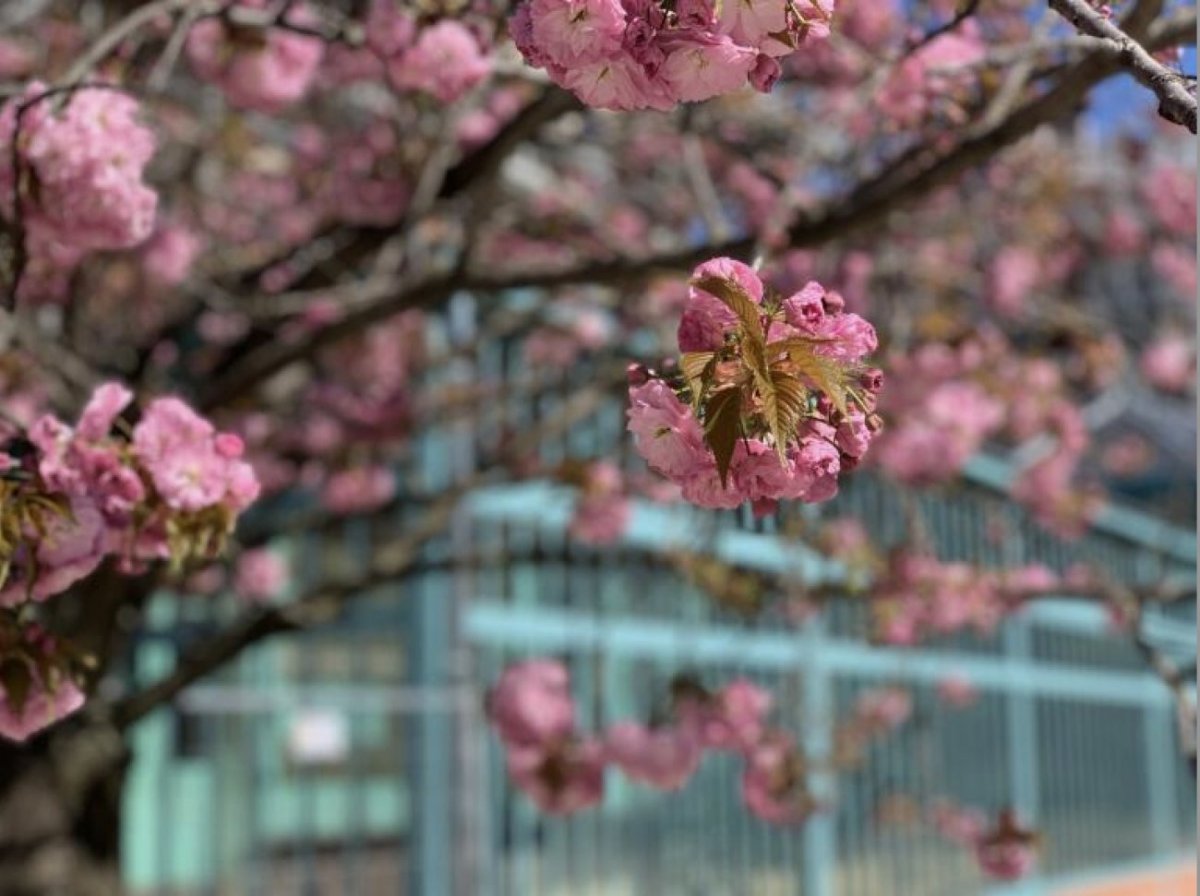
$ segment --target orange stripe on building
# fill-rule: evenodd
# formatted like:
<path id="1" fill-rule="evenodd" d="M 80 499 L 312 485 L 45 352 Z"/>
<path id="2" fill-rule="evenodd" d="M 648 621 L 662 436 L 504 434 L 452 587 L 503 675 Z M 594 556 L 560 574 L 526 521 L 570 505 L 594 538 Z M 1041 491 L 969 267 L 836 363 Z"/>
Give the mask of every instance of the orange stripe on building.
<path id="1" fill-rule="evenodd" d="M 1186 864 L 1176 868 L 1140 873 L 1101 883 L 1070 887 L 1056 892 L 1056 896 L 1197 896 L 1197 871 L 1194 864 Z"/>

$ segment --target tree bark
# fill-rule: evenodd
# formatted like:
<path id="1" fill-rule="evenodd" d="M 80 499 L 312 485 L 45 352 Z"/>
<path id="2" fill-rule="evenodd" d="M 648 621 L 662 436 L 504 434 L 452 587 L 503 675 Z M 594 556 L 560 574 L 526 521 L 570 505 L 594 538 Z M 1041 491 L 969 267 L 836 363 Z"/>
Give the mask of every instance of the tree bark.
<path id="1" fill-rule="evenodd" d="M 122 790 L 128 758 L 127 748 L 111 727 L 92 723 L 67 724 L 61 729 L 21 745 L 0 741 L 0 896 L 118 896 L 121 891 L 119 868 Z"/>

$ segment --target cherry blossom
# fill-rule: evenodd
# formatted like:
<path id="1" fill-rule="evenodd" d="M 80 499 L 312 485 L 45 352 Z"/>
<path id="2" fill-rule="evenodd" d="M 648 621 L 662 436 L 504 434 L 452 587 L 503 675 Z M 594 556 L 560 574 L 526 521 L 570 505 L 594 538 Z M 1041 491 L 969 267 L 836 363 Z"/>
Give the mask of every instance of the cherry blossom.
<path id="1" fill-rule="evenodd" d="M 575 707 L 569 691 L 569 678 L 566 668 L 560 663 L 548 660 L 531 660 L 509 666 L 489 693 L 488 702 L 489 716 L 501 739 L 512 747 L 538 747 L 561 740 L 573 731 L 575 723 Z"/>
<path id="2" fill-rule="evenodd" d="M 748 82 L 757 90 L 768 92 L 780 75 L 780 65 L 772 58 L 791 54 L 796 47 L 828 36 L 833 2 L 788 4 L 781 0 L 743 0 L 722 4 L 719 17 L 710 0 L 692 0 L 673 8 L 656 0 L 525 0 L 509 21 L 512 39 L 529 64 L 546 70 L 552 79 L 576 93 L 589 106 L 606 109 L 670 109 L 679 103 L 700 101 L 733 92 Z"/>
<path id="3" fill-rule="evenodd" d="M 269 112 L 278 112 L 302 98 L 310 89 L 324 54 L 324 43 L 318 38 L 275 27 L 249 33 L 232 29 L 218 18 L 205 18 L 193 25 L 188 35 L 186 49 L 188 60 L 199 77 L 218 84 L 230 103 L 238 107 Z M 312 20 L 312 13 L 299 3 L 288 16 L 298 24 Z M 236 7 L 248 10 L 265 10 L 268 6 L 266 0 L 239 0 Z"/>
<path id="4" fill-rule="evenodd" d="M 56 252 L 107 250 L 133 247 L 151 236 L 158 200 L 157 193 L 142 181 L 144 170 L 155 150 L 155 135 L 138 121 L 140 106 L 136 100 L 116 90 L 94 87 L 71 92 L 60 110 L 58 97 L 47 96 L 47 87 L 33 81 L 22 96 L 7 103 L 0 112 L 0 211 L 10 218 L 13 214 L 12 197 L 14 176 L 11 147 L 17 132 L 18 108 L 26 109 L 21 116 L 17 160 L 37 184 L 36 194 L 22 189 L 21 205 L 25 227 L 30 234 L 32 254 L 53 256 Z"/>
<path id="5" fill-rule="evenodd" d="M 610 727 L 605 734 L 605 743 L 608 757 L 629 777 L 655 789 L 668 791 L 679 790 L 688 782 L 698 767 L 701 757 L 701 748 L 691 733 L 676 727 L 649 728 L 634 722 L 621 722 Z"/>

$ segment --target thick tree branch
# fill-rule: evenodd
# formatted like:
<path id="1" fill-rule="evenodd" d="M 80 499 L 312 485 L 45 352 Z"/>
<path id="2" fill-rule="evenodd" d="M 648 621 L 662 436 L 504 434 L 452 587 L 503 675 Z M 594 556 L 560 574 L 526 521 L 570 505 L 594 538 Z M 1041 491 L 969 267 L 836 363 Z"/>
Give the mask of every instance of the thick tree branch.
<path id="1" fill-rule="evenodd" d="M 1110 19 L 1106 17 L 1084 0 L 1049 0 L 1049 6 L 1073 24 L 1082 34 L 1102 39 L 1110 43 L 1117 54 L 1121 64 L 1137 80 L 1152 91 L 1159 100 L 1159 114 L 1168 120 L 1186 127 L 1194 134 L 1197 129 L 1197 101 L 1194 89 L 1182 75 L 1167 68 L 1152 56 L 1146 48 Z"/>

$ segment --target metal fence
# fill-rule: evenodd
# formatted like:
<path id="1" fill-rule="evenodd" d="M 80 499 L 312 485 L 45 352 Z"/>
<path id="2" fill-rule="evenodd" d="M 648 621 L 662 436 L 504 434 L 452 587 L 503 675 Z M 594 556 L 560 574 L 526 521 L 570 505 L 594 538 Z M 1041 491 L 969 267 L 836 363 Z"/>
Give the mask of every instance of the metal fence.
<path id="1" fill-rule="evenodd" d="M 216 680 L 194 687 L 136 728 L 123 840 L 125 873 L 133 893 L 478 896 L 554 894 L 754 896 L 968 896 L 989 891 L 967 856 L 920 826 L 886 820 L 888 807 L 942 795 L 993 809 L 1012 804 L 1047 835 L 1041 871 L 1019 891 L 1044 894 L 1077 874 L 1175 856 L 1195 843 L 1194 779 L 1179 757 L 1170 695 L 1127 641 L 1110 636 L 1103 610 L 1063 597 L 1023 612 L 991 637 L 961 636 L 906 651 L 868 645 L 864 607 L 850 601 L 799 627 L 742 617 L 716 606 L 654 557 L 667 547 L 686 547 L 811 582 L 837 582 L 839 565 L 780 536 L 788 522 L 639 505 L 625 543 L 604 552 L 581 548 L 563 537 L 572 498 L 548 483 L 480 489 L 464 502 L 447 535 L 428 545 L 416 572 L 357 601 L 345 621 L 320 631 L 289 636 L 251 650 Z M 827 748 L 831 721 L 864 688 L 883 682 L 909 685 L 917 699 L 915 717 L 896 735 L 874 746 L 864 771 L 824 783 L 837 805 L 799 829 L 773 829 L 743 811 L 734 766 L 711 756 L 683 794 L 661 797 L 611 775 L 604 806 L 566 821 L 541 817 L 505 782 L 499 750 L 482 719 L 482 689 L 507 661 L 531 653 L 558 655 L 569 663 L 586 725 L 644 715 L 671 675 L 683 667 L 714 683 L 740 673 L 769 685 L 779 698 L 778 717 L 816 754 Z M 1125 582 L 1195 581 L 1195 535 L 1114 509 L 1084 539 L 1068 544 L 1043 534 L 996 490 L 1006 475 L 1002 464 L 975 460 L 967 489 L 921 497 L 940 556 L 1003 566 L 1038 561 L 1057 569 L 1084 559 Z M 421 488 L 432 491 L 473 470 L 479 445 L 549 412 L 593 373 L 582 367 L 529 404 L 498 401 L 483 417 L 424 435 L 413 457 Z M 170 667 L 182 644 L 202 635 L 232 610 L 218 602 L 155 601 L 130 674 L 146 681 Z M 860 473 L 828 507 L 795 512 L 860 515 L 883 545 L 904 535 L 900 493 L 868 473 Z M 312 581 L 369 553 L 379 533 L 360 524 L 335 541 L 298 536 L 288 544 L 300 581 Z M 616 453 L 624 442 L 621 408 L 616 402 L 545 450 L 545 458 Z M 1185 656 L 1194 651 L 1194 604 L 1154 618 L 1149 631 L 1163 648 Z M 966 675 L 983 693 L 974 707 L 953 711 L 934 699 L 934 684 L 950 672 Z M 512 350 L 501 347 L 443 375 L 475 380 L 513 376 Z"/>

